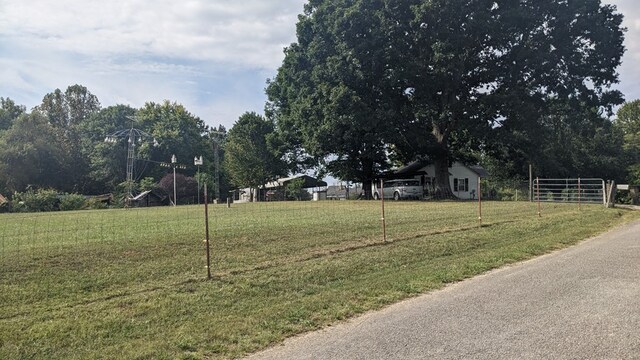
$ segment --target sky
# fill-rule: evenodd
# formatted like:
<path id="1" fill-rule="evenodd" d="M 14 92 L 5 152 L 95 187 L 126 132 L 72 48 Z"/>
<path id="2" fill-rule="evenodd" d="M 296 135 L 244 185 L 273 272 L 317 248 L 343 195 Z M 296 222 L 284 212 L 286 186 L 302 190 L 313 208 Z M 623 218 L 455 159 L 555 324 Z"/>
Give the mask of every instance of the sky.
<path id="1" fill-rule="evenodd" d="M 274 77 L 284 57 L 283 48 L 295 41 L 296 16 L 303 11 L 304 0 L 246 0 L 240 1 L 218 0 L 114 0 L 110 1 L 80 0 L 0 0 L 0 97 L 8 97 L 30 109 L 39 104 L 44 96 L 58 88 L 64 91 L 69 85 L 82 84 L 98 97 L 103 107 L 119 104 L 125 104 L 138 108 L 149 102 L 168 100 L 184 105 L 191 113 L 213 126 L 221 124 L 228 128 L 246 111 L 263 112 L 266 97 L 264 91 L 267 79 Z M 635 0 L 605 0 L 602 2 L 616 5 L 625 18 L 627 52 L 619 69 L 621 82 L 617 87 L 629 101 L 640 97 L 640 4 Z"/>

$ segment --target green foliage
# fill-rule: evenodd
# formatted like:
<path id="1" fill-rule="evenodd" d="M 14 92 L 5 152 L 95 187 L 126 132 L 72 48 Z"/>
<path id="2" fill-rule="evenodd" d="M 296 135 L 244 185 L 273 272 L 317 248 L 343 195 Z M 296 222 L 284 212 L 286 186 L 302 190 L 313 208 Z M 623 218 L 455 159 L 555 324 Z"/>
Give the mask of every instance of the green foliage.
<path id="1" fill-rule="evenodd" d="M 0 133 L 4 130 L 9 129 L 13 123 L 18 117 L 26 112 L 26 107 L 23 105 L 16 105 L 14 101 L 9 98 L 0 97 Z"/>
<path id="2" fill-rule="evenodd" d="M 88 206 L 86 198 L 82 195 L 78 194 L 64 194 L 60 199 L 59 209 L 62 211 L 68 211 L 85 209 Z"/>
<path id="3" fill-rule="evenodd" d="M 518 151 L 503 151 L 507 155 L 522 153 L 525 158 L 532 158 L 546 140 L 548 130 L 555 130 L 558 118 L 564 121 L 575 113 L 611 111 L 612 106 L 622 102 L 620 92 L 610 89 L 619 80 L 616 71 L 624 51 L 622 17 L 612 5 L 602 5 L 599 1 L 571 2 L 555 0 L 532 2 L 432 1 L 410 0 L 392 3 L 382 0 L 309 1 L 297 27 L 297 42 L 289 46 L 276 78 L 268 86 L 268 116 L 274 119 L 292 158 L 309 155 L 338 177 L 365 179 L 386 166 L 388 151 L 404 161 L 423 156 L 431 157 L 435 165 L 437 187 L 450 192 L 447 170 L 450 159 L 465 153 L 505 146 Z M 575 133 L 579 128 L 598 119 L 575 116 L 570 119 Z M 599 160 L 606 164 L 608 154 Z"/>
<path id="4" fill-rule="evenodd" d="M 154 189 L 157 185 L 157 184 L 154 178 L 150 177 L 146 177 L 142 179 L 141 179 L 138 187 L 140 192 L 149 191 Z"/>
<path id="5" fill-rule="evenodd" d="M 639 185 L 640 183 L 640 163 L 632 165 L 629 168 L 629 183 L 633 185 Z"/>
<path id="6" fill-rule="evenodd" d="M 272 123 L 256 113 L 244 113 L 229 131 L 225 145 L 225 154 L 224 165 L 232 184 L 241 188 L 246 187 L 257 188 L 263 185 L 279 176 L 284 174 L 285 170 L 284 165 L 268 140 L 274 135 L 274 127 Z"/>
<path id="7" fill-rule="evenodd" d="M 36 191 L 30 189 L 24 192 L 15 192 L 12 199 L 13 212 L 47 212 L 59 210 L 60 202 L 57 191 L 53 189 L 39 189 Z"/>
<path id="8" fill-rule="evenodd" d="M 91 116 L 100 110 L 100 104 L 96 96 L 92 94 L 87 88 L 81 85 L 73 85 L 66 88 L 64 93 L 59 89 L 44 96 L 42 103 L 34 109 L 34 111 L 43 114 L 53 128 L 56 136 L 62 144 L 63 155 L 61 162 L 63 172 L 60 177 L 60 183 L 56 188 L 65 191 L 85 191 L 88 179 L 87 170 L 89 166 L 88 159 L 82 148 L 83 138 L 81 127 Z"/>
<path id="9" fill-rule="evenodd" d="M 81 123 L 95 113 L 99 111 L 101 107 L 98 98 L 94 95 L 84 86 L 76 84 L 68 87 L 64 93 L 59 88 L 53 92 L 45 95 L 40 105 L 35 109 L 47 117 L 52 125 L 64 129 L 69 129 Z"/>
<path id="10" fill-rule="evenodd" d="M 405 32 L 402 28 L 411 17 L 407 14 L 409 2 L 398 3 L 395 7 L 385 8 L 382 1 L 341 1 L 311 2 L 305 6 L 305 13 L 298 19 L 298 42 L 286 48 L 286 57 L 275 79 L 269 82 L 267 115 L 276 121 L 279 136 L 283 143 L 287 160 L 295 165 L 316 166 L 338 178 L 366 183 L 364 187 L 370 193 L 370 182 L 377 172 L 388 167 L 386 156 L 387 145 L 396 135 L 394 121 L 400 117 L 399 108 L 404 102 L 403 85 L 396 68 L 402 64 L 397 49 L 387 42 Z M 394 23 L 390 18 L 405 19 Z M 292 171 L 297 172 L 296 166 L 292 166 Z"/>
<path id="11" fill-rule="evenodd" d="M 627 181 L 632 184 L 640 184 L 640 99 L 625 103 L 617 112 L 616 126 L 623 134 L 624 140 L 623 147 L 626 152 L 628 176 Z"/>
<path id="12" fill-rule="evenodd" d="M 24 191 L 29 184 L 38 187 L 48 187 L 61 188 L 64 182 L 65 176 L 63 169 L 65 158 L 64 146 L 45 117 L 36 112 L 20 115 L 9 129 L 0 138 L 0 181 L 6 189 L 12 192 L 17 191 Z"/>
<path id="13" fill-rule="evenodd" d="M 290 181 L 287 185 L 285 190 L 286 194 L 288 200 L 309 200 L 309 193 L 303 188 L 304 184 L 304 178 L 299 178 Z"/>
<path id="14" fill-rule="evenodd" d="M 196 169 L 193 165 L 193 157 L 202 155 L 209 160 L 214 156 L 206 156 L 211 153 L 212 146 L 207 137 L 207 128 L 203 121 L 192 114 L 182 105 L 167 101 L 160 104 L 150 102 L 136 112 L 137 126 L 150 134 L 156 139 L 158 146 L 153 146 L 149 143 L 143 144 L 137 149 L 139 157 L 159 161 L 169 162 L 173 154 L 177 157 L 178 163 L 188 165 L 182 172 L 189 177 L 195 175 Z M 159 167 L 147 167 L 145 174 L 159 180 L 164 174 L 166 169 Z"/>
<path id="15" fill-rule="evenodd" d="M 104 202 L 97 198 L 90 198 L 86 201 L 86 205 L 88 209 L 94 209 L 92 210 L 102 209 L 106 209 L 108 208 L 108 204 Z"/>
<path id="16" fill-rule="evenodd" d="M 106 136 L 118 130 L 126 129 L 131 126 L 131 120 L 127 117 L 135 115 L 135 109 L 124 105 L 118 105 L 105 108 L 94 114 L 87 120 L 82 122 L 78 128 L 82 135 L 81 152 L 88 162 L 87 175 L 87 191 L 94 194 L 107 193 L 115 190 L 119 183 L 126 179 L 127 147 L 126 138 L 115 144 L 104 142 Z"/>

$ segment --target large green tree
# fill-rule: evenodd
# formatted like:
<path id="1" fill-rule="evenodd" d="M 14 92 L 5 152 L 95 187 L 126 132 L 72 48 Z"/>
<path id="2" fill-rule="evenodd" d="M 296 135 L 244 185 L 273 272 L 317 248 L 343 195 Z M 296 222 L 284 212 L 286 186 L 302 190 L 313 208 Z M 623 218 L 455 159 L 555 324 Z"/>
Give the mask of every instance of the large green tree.
<path id="1" fill-rule="evenodd" d="M 232 184 L 238 187 L 248 187 L 252 189 L 258 188 L 270 181 L 285 173 L 285 165 L 277 153 L 273 144 L 274 126 L 272 122 L 253 112 L 249 112 L 242 115 L 229 131 L 225 143 L 225 151 L 224 166 Z M 256 198 L 252 196 L 253 201 Z"/>
<path id="2" fill-rule="evenodd" d="M 207 137 L 209 130 L 202 119 L 192 114 L 182 105 L 174 102 L 166 101 L 160 103 L 149 102 L 136 112 L 136 126 L 153 136 L 157 142 L 157 146 L 146 146 L 139 149 L 140 157 L 156 161 L 169 162 L 173 154 L 177 157 L 179 163 L 187 165 L 187 169 L 180 171 L 188 176 L 194 176 L 196 172 L 193 162 L 194 157 L 201 155 L 209 161 L 212 157 L 212 146 Z M 148 166 L 145 176 L 152 176 L 158 179 L 165 173 L 166 169 L 155 166 Z"/>
<path id="3" fill-rule="evenodd" d="M 9 129 L 15 120 L 22 114 L 26 112 L 26 107 L 22 105 L 17 105 L 14 101 L 9 98 L 0 97 L 0 131 Z"/>
<path id="4" fill-rule="evenodd" d="M 402 73 L 401 50 L 392 40 L 406 35 L 407 20 L 411 17 L 410 2 L 364 1 L 337 0 L 333 1 L 309 1 L 297 26 L 298 41 L 285 50 L 286 57 L 275 78 L 268 85 L 267 115 L 276 121 L 279 134 L 288 146 L 289 161 L 317 165 L 338 178 L 363 182 L 366 194 L 370 195 L 372 178 L 387 166 L 388 140 L 398 135 L 394 122 L 401 114 L 400 108 L 406 101 L 403 83 L 399 77 Z"/>
<path id="5" fill-rule="evenodd" d="M 382 164 L 385 152 L 400 150 L 404 158 L 428 155 L 436 166 L 436 185 L 441 192 L 450 194 L 448 168 L 451 159 L 464 147 L 486 148 L 509 138 L 510 133 L 531 139 L 542 136 L 546 120 L 561 110 L 571 112 L 593 109 L 611 112 L 611 106 L 621 102 L 621 94 L 609 88 L 618 81 L 616 70 L 624 50 L 622 17 L 613 5 L 602 5 L 600 0 L 570 1 L 405 0 L 347 1 L 310 0 L 298 24 L 298 41 L 286 49 L 284 62 L 268 88 L 269 102 L 267 107 L 282 129 L 298 140 L 300 151 L 353 166 L 354 158 L 366 157 Z M 360 149 L 350 152 L 338 147 L 334 138 L 343 138 L 345 143 L 362 144 Z"/>
<path id="6" fill-rule="evenodd" d="M 105 137 L 117 131 L 130 128 L 132 122 L 131 118 L 135 115 L 135 109 L 126 105 L 117 105 L 105 108 L 94 114 L 90 118 L 78 125 L 81 136 L 81 153 L 88 163 L 88 182 L 85 191 L 89 193 L 97 194 L 115 191 L 118 185 L 126 179 L 127 145 L 126 139 L 122 138 L 116 143 L 105 142 Z"/>
<path id="7" fill-rule="evenodd" d="M 62 161 L 64 168 L 64 178 L 60 190 L 82 192 L 87 190 L 90 182 L 89 173 L 89 165 L 87 157 L 83 156 L 82 145 L 83 140 L 79 127 L 102 108 L 97 98 L 84 86 L 76 84 L 68 87 L 63 93 L 59 88 L 44 96 L 41 104 L 33 110 L 43 114 L 52 126 L 63 145 L 64 152 Z"/>
<path id="8" fill-rule="evenodd" d="M 629 176 L 627 181 L 633 184 L 640 184 L 640 100 L 634 100 L 624 104 L 617 112 L 616 127 L 623 133 L 624 139 L 624 147 L 629 165 L 628 166 Z"/>
<path id="9" fill-rule="evenodd" d="M 68 129 L 79 124 L 90 117 L 93 114 L 100 110 L 101 106 L 98 98 L 94 95 L 84 86 L 76 84 L 70 86 L 63 92 L 59 89 L 55 89 L 52 93 L 46 94 L 43 98 L 42 103 L 36 107 L 36 110 L 46 115 L 52 125 L 59 128 Z"/>
<path id="10" fill-rule="evenodd" d="M 28 186 L 61 188 L 64 184 L 64 149 L 52 126 L 48 123 L 47 118 L 35 111 L 30 114 L 23 114 L 18 117 L 10 128 L 0 138 L 0 183 L 4 184 L 4 188 L 9 191 L 24 191 Z"/>

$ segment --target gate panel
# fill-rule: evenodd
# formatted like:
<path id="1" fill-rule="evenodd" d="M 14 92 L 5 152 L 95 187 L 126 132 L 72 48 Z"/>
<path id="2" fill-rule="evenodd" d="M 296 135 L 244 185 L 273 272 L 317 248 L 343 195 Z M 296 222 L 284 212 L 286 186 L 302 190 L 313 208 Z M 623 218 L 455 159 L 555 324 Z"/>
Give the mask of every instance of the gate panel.
<path id="1" fill-rule="evenodd" d="M 594 204 L 606 204 L 605 185 L 605 181 L 602 179 L 589 178 L 585 179 L 577 178 L 568 178 L 564 179 L 535 179 L 533 185 L 533 201 L 550 202 L 589 203 Z"/>

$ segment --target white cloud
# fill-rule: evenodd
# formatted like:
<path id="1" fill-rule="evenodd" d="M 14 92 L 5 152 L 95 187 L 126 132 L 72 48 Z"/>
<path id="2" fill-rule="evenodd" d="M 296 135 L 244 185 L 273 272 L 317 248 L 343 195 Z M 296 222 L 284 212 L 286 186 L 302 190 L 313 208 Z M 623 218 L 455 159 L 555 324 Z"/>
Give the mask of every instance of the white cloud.
<path id="1" fill-rule="evenodd" d="M 141 0 L 88 1 L 72 0 L 0 0 L 0 96 L 7 96 L 30 108 L 37 105 L 46 93 L 77 83 L 85 86 L 97 96 L 105 107 L 122 102 L 138 108 L 148 101 L 160 102 L 166 99 L 180 103 L 212 125 L 222 123 L 228 127 L 246 110 L 261 111 L 265 98 L 263 92 L 266 77 L 273 76 L 283 57 L 283 48 L 295 40 L 295 25 L 298 13 L 302 12 L 304 0 L 281 0 L 275 1 L 253 0 L 237 1 L 217 0 L 157 1 Z"/>
<path id="2" fill-rule="evenodd" d="M 294 41 L 296 16 L 302 11 L 303 0 L 270 1 L 250 0 L 234 2 L 219 0 L 212 1 L 194 0 L 184 2 L 164 0 L 156 1 L 128 0 L 111 1 L 47 0 L 4 0 L 0 17 L 0 28 L 5 36 L 26 47 L 54 51 L 66 51 L 89 56 L 129 55 L 133 56 L 148 55 L 164 57 L 177 57 L 203 61 L 211 61 L 260 68 L 276 68 L 282 60 L 282 47 Z"/>

